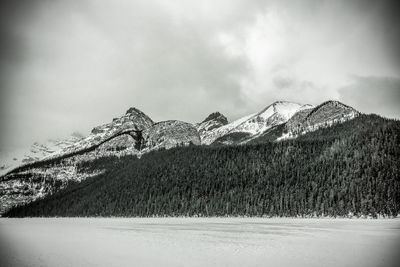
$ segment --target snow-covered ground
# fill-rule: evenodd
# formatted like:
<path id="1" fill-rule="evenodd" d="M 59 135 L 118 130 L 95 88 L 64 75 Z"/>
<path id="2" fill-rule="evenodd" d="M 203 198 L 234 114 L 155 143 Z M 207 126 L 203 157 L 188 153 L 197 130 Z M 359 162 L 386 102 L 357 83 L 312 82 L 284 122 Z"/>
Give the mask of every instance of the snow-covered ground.
<path id="1" fill-rule="evenodd" d="M 363 219 L 299 219 L 279 218 L 275 219 L 257 218 L 84 218 L 38 218 L 12 219 L 0 218 L 0 266 L 186 266 L 330 266 L 397 266 L 400 261 L 400 219 L 373 220 Z"/>

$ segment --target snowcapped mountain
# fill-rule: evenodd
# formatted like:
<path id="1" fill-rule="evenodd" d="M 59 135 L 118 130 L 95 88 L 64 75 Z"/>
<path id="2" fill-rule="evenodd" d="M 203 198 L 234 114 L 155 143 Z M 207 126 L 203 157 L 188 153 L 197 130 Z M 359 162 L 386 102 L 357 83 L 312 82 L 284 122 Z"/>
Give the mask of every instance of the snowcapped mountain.
<path id="1" fill-rule="evenodd" d="M 209 115 L 205 120 L 200 123 L 199 122 L 196 126 L 198 132 L 201 137 L 208 132 L 221 127 L 228 124 L 228 120 L 225 116 L 218 112 L 214 112 Z"/>
<path id="2" fill-rule="evenodd" d="M 30 150 L 30 154 L 25 155 L 25 157 L 22 161 L 23 163 L 27 163 L 32 162 L 56 153 L 59 153 L 67 148 L 72 146 L 84 138 L 83 134 L 77 133 L 73 133 L 71 136 L 65 139 L 55 139 L 57 140 L 50 139 L 47 143 L 43 144 L 39 144 L 38 142 L 35 142 L 32 146 Z"/>
<path id="3" fill-rule="evenodd" d="M 168 149 L 180 145 L 241 144 L 256 141 L 277 141 L 298 136 L 317 129 L 346 121 L 358 116 L 359 112 L 348 106 L 336 101 L 327 101 L 315 107 L 286 101 L 277 101 L 258 112 L 241 118 L 229 123 L 226 117 L 218 112 L 212 113 L 201 123 L 193 124 L 175 120 L 165 121 L 155 123 L 151 118 L 137 108 L 131 108 L 122 116 L 114 119 L 109 123 L 95 127 L 86 138 L 76 134 L 65 140 L 58 140 L 52 141 L 45 145 L 35 143 L 23 161 L 17 162 L 21 164 L 0 177 L 0 215 L 12 206 L 22 204 L 39 198 L 63 188 L 72 181 L 79 182 L 89 177 L 99 175 L 103 170 L 90 171 L 82 167 L 82 163 L 107 156 L 114 156 L 135 155 L 139 157 L 145 153 L 162 148 Z"/>
<path id="4" fill-rule="evenodd" d="M 246 116 L 226 125 L 211 129 L 207 131 L 203 131 L 200 135 L 202 140 L 202 144 L 206 144 L 208 145 L 216 141 L 223 144 L 232 144 L 246 141 L 259 135 L 271 128 L 286 122 L 297 112 L 306 109 L 310 108 L 313 106 L 308 104 L 304 105 L 292 102 L 284 101 L 278 101 L 273 103 L 257 113 Z"/>
<path id="5" fill-rule="evenodd" d="M 202 144 L 208 145 L 212 144 L 215 140 L 227 134 L 235 128 L 253 116 L 254 116 L 254 114 L 250 114 L 250 115 L 244 117 L 236 120 L 232 122 L 216 128 L 212 128 L 211 130 L 207 131 L 203 131 L 200 135 Z"/>
<path id="6" fill-rule="evenodd" d="M 154 124 L 153 120 L 137 108 L 129 108 L 126 114 L 118 118 L 114 118 L 112 122 L 98 126 L 92 129 L 91 134 L 81 140 L 73 145 L 65 148 L 59 155 L 79 152 L 83 149 L 88 149 L 102 145 L 103 145 L 100 149 L 111 150 L 119 150 L 125 145 L 125 149 L 134 147 L 139 142 L 137 134 L 142 131 L 149 128 Z M 117 140 L 127 140 L 126 144 L 121 147 L 121 143 Z M 107 146 L 102 144 L 108 142 Z M 116 140 L 112 140 L 117 137 L 119 138 Z"/>
<path id="7" fill-rule="evenodd" d="M 252 143 L 262 143 L 268 141 L 279 141 L 294 138 L 319 129 L 329 127 L 335 124 L 344 122 L 352 119 L 360 115 L 358 111 L 349 106 L 337 101 L 327 101 L 313 108 L 305 108 L 298 111 L 285 123 L 278 125 L 267 130 L 263 133 L 250 141 Z"/>
<path id="8" fill-rule="evenodd" d="M 293 138 L 300 135 L 319 129 L 319 128 L 331 126 L 332 124 L 339 123 L 352 119 L 356 117 L 361 114 L 357 110 L 338 101 L 327 101 L 319 105 L 314 108 L 305 109 L 295 114 L 288 121 L 285 125 L 285 132 L 279 140 L 287 138 Z"/>
<path id="9" fill-rule="evenodd" d="M 296 103 L 284 101 L 278 101 L 268 106 L 264 109 L 243 122 L 232 130 L 231 132 L 246 132 L 252 135 L 257 135 L 265 131 L 270 128 L 280 124 L 284 123 L 290 119 L 295 113 L 303 109 L 306 109 L 312 107 L 312 105 L 304 105 Z"/>
<path id="10" fill-rule="evenodd" d="M 89 177 L 102 173 L 88 171 L 79 166 L 84 162 L 107 156 L 140 155 L 144 153 L 162 148 L 170 148 L 176 146 L 193 144 L 200 145 L 200 138 L 196 128 L 192 124 L 179 121 L 167 121 L 156 123 L 149 117 L 141 111 L 135 108 L 130 108 L 125 115 L 114 119 L 109 123 L 95 127 L 87 137 L 68 140 L 55 142 L 58 148 L 57 150 L 36 143 L 32 149 L 37 157 L 31 161 L 27 161 L 0 177 L 0 214 L 12 206 L 28 202 L 52 193 L 63 188 L 71 181 L 79 182 Z M 42 159 L 37 155 L 43 155 Z"/>
<path id="11" fill-rule="evenodd" d="M 44 143 L 34 142 L 31 146 L 29 150 L 25 152 L 22 156 L 14 156 L 8 159 L 2 159 L 2 164 L 0 168 L 0 175 L 1 175 L 20 165 L 34 162 L 40 160 L 49 156 L 58 154 L 62 151 L 80 141 L 84 136 L 77 132 L 73 132 L 68 138 L 62 139 L 51 139 Z"/>

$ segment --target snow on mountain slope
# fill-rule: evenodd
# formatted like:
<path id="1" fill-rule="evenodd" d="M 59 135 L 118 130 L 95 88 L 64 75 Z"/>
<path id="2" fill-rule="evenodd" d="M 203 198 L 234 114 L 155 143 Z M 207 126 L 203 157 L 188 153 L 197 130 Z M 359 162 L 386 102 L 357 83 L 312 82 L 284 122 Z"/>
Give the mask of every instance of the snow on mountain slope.
<path id="1" fill-rule="evenodd" d="M 57 152 L 45 146 L 35 144 L 34 149 L 37 153 L 43 152 L 44 158 L 37 158 L 16 167 L 0 177 L 0 215 L 12 206 L 23 204 L 52 193 L 63 188 L 72 181 L 79 182 L 91 176 L 99 174 L 102 170 L 95 172 L 80 168 L 80 163 L 108 156 L 140 155 L 149 151 L 161 148 L 170 148 L 181 145 L 200 144 L 200 138 L 197 130 L 193 124 L 179 121 L 167 121 L 155 123 L 146 115 L 136 108 L 130 108 L 125 115 L 115 119 L 111 122 L 94 128 L 89 136 L 71 143 L 61 141 L 55 142 L 62 150 Z"/>
<path id="2" fill-rule="evenodd" d="M 12 171 L 28 168 L 34 163 L 47 162 L 56 159 L 73 156 L 74 155 L 84 153 L 97 148 L 104 143 L 110 141 L 116 137 L 125 134 L 131 135 L 137 143 L 137 133 L 152 126 L 155 123 L 145 114 L 136 108 L 130 108 L 126 113 L 126 114 L 118 118 L 114 118 L 112 122 L 95 127 L 87 137 L 78 139 L 71 142 L 61 141 L 57 144 L 63 144 L 60 150 L 43 154 L 44 158 L 39 155 L 31 160 L 28 160 L 24 162 L 16 160 L 8 165 L 2 163 L 0 176 Z M 99 149 L 94 153 L 89 154 L 91 155 L 95 155 L 95 157 L 106 156 L 110 154 L 109 149 Z M 45 149 L 39 146 L 35 146 L 40 148 L 40 151 L 45 151 L 49 152 L 53 150 L 49 149 Z M 134 149 L 129 149 L 133 154 L 138 152 Z M 118 147 L 114 146 L 114 150 L 118 150 Z M 121 155 L 120 151 L 117 152 Z"/>
<path id="3" fill-rule="evenodd" d="M 122 132 L 137 131 L 142 131 L 150 127 L 154 124 L 153 120 L 137 108 L 130 108 L 126 113 L 126 114 L 118 118 L 114 118 L 112 122 L 102 125 L 96 127 L 92 129 L 91 134 L 85 138 L 71 146 L 65 148 L 61 153 L 62 154 L 71 153 L 76 151 L 98 145 L 110 138 Z"/>
<path id="4" fill-rule="evenodd" d="M 36 141 L 32 146 L 30 152 L 32 152 L 31 154 L 25 155 L 25 159 L 22 160 L 23 163 L 35 161 L 53 154 L 58 153 L 67 148 L 70 147 L 84 138 L 84 136 L 78 133 L 73 133 L 69 138 L 65 139 L 63 139 L 49 140 L 49 142 L 45 144 L 40 144 Z"/>
<path id="5" fill-rule="evenodd" d="M 318 129 L 324 127 L 328 127 L 336 123 L 340 123 L 354 118 L 361 114 L 357 110 L 338 101 L 327 101 L 319 105 L 314 108 L 305 109 L 298 112 L 289 119 L 285 125 L 285 132 L 278 140 L 290 138 L 294 138 L 298 136 Z"/>
<path id="6" fill-rule="evenodd" d="M 267 130 L 275 126 L 286 122 L 298 111 L 312 107 L 312 105 L 304 105 L 292 102 L 284 101 L 277 101 L 268 106 L 261 111 L 257 113 L 246 116 L 224 126 L 201 133 L 202 143 L 208 145 L 220 138 L 227 135 L 231 135 L 235 133 L 243 133 L 247 139 L 254 137 L 261 134 Z"/>
<path id="7" fill-rule="evenodd" d="M 277 101 L 267 107 L 258 113 L 243 122 L 232 130 L 229 132 L 246 132 L 252 135 L 256 135 L 260 134 L 270 128 L 280 124 L 284 123 L 290 119 L 295 113 L 302 109 L 310 107 L 312 105 L 303 105 L 296 103 L 284 101 Z"/>
<path id="8" fill-rule="evenodd" d="M 204 132 L 201 136 L 201 143 L 206 145 L 210 145 L 212 143 L 218 138 L 228 133 L 236 127 L 238 126 L 256 114 L 250 114 L 250 115 L 240 118 L 230 123 L 225 125 L 218 128 L 213 129 L 209 131 Z"/>
<path id="9" fill-rule="evenodd" d="M 153 122 L 149 117 L 139 110 L 135 108 L 130 108 L 125 115 L 115 119 L 111 122 L 94 128 L 91 133 L 85 138 L 74 139 L 69 141 L 56 141 L 55 143 L 58 151 L 43 145 L 35 144 L 32 149 L 35 155 L 31 160 L 15 166 L 13 169 L 2 169 L 7 173 L 0 177 L 0 214 L 11 207 L 17 205 L 32 201 L 63 188 L 71 181 L 81 181 L 91 176 L 99 174 L 96 172 L 89 172 L 78 168 L 79 164 L 85 161 L 89 161 L 100 157 L 111 156 L 119 156 L 131 154 L 138 154 L 142 140 L 141 132 L 146 129 L 153 126 Z"/>
<path id="10" fill-rule="evenodd" d="M 83 135 L 76 132 L 67 138 L 63 139 L 51 139 L 44 143 L 37 142 L 33 143 L 29 150 L 25 152 L 20 156 L 15 155 L 15 156 L 1 158 L 0 176 L 4 174 L 13 168 L 23 164 L 34 162 L 49 156 L 58 154 L 63 150 L 69 147 L 83 139 Z"/>
<path id="11" fill-rule="evenodd" d="M 225 116 L 218 112 L 214 112 L 209 115 L 205 120 L 200 123 L 196 124 L 196 127 L 198 132 L 200 136 L 202 136 L 208 132 L 215 129 L 223 126 L 228 124 L 228 120 Z"/>

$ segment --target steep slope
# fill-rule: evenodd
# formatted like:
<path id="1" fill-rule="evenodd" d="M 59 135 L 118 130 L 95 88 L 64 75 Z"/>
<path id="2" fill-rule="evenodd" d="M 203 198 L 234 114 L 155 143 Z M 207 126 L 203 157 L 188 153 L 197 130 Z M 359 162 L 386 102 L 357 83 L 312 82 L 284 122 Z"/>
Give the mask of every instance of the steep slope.
<path id="1" fill-rule="evenodd" d="M 7 158 L 1 158 L 0 175 L 2 175 L 8 172 L 14 168 L 21 165 L 34 162 L 49 156 L 57 154 L 81 140 L 84 136 L 78 133 L 74 133 L 67 138 L 63 139 L 51 139 L 44 143 L 34 142 L 28 151 L 27 151 L 21 156 L 14 155 Z"/>
<path id="2" fill-rule="evenodd" d="M 221 131 L 223 128 L 218 131 L 209 133 L 208 142 L 219 144 L 237 144 L 245 142 L 255 138 L 271 128 L 286 122 L 297 112 L 312 107 L 311 105 L 304 105 L 292 102 L 284 101 L 277 101 L 268 106 L 258 113 L 247 116 L 239 120 L 239 122 L 234 125 L 227 124 L 226 129 L 228 131 Z"/>
<path id="3" fill-rule="evenodd" d="M 143 136 L 145 144 L 145 148 L 144 152 L 157 149 L 164 148 L 168 149 L 176 146 L 187 145 L 191 144 L 198 145 L 200 144 L 200 137 L 196 128 L 192 124 L 180 121 L 174 120 L 170 120 L 168 121 L 158 122 L 143 132 Z"/>
<path id="4" fill-rule="evenodd" d="M 57 152 L 49 154 L 43 158 L 23 164 L 15 168 L 0 178 L 0 214 L 12 206 L 28 202 L 54 192 L 64 187 L 69 183 L 75 181 L 79 182 L 91 176 L 102 172 L 102 170 L 97 170 L 93 172 L 88 172 L 77 167 L 80 163 L 103 157 L 117 155 L 115 156 L 134 155 L 139 154 L 143 144 L 142 132 L 147 129 L 153 126 L 153 122 L 146 114 L 135 108 L 130 108 L 125 115 L 115 119 L 111 122 L 94 128 L 90 135 L 71 144 L 64 142 L 66 146 Z"/>
<path id="5" fill-rule="evenodd" d="M 112 122 L 93 128 L 91 134 L 68 146 L 56 153 L 51 154 L 39 160 L 19 166 L 11 172 L 13 172 L 43 164 L 57 160 L 83 154 L 96 149 L 103 144 L 112 140 L 113 139 L 122 135 L 131 135 L 134 139 L 134 147 L 139 148 L 142 140 L 141 133 L 142 131 L 151 127 L 154 123 L 146 114 L 135 108 L 130 108 L 126 113 L 126 114 L 118 118 L 114 118 Z M 111 149 L 101 149 L 96 152 L 107 151 Z M 96 153 L 101 156 L 101 153 Z M 113 149 L 119 151 L 119 149 Z"/>
<path id="6" fill-rule="evenodd" d="M 102 125 L 93 128 L 90 135 L 79 142 L 75 143 L 74 146 L 69 147 L 63 150 L 61 154 L 65 153 L 69 153 L 96 146 L 113 137 L 119 135 L 124 132 L 125 133 L 137 133 L 149 128 L 154 124 L 153 120 L 137 108 L 129 108 L 125 115 L 118 118 L 114 118 L 112 122 Z"/>
<path id="7" fill-rule="evenodd" d="M 217 139 L 227 134 L 235 128 L 253 116 L 254 116 L 254 114 L 250 114 L 250 115 L 243 117 L 223 126 L 203 132 L 201 136 L 201 143 L 205 145 L 209 145 L 211 144 Z"/>
<path id="8" fill-rule="evenodd" d="M 267 131 L 250 141 L 250 143 L 262 143 L 268 141 L 277 141 L 295 138 L 304 134 L 315 131 L 321 128 L 324 128 L 353 119 L 360 115 L 358 111 L 349 106 L 337 101 L 327 101 L 313 108 L 308 108 L 302 109 L 297 112 L 285 123 L 278 127 L 273 127 Z"/>
<path id="9" fill-rule="evenodd" d="M 304 134 L 308 132 L 314 131 L 320 128 L 330 126 L 336 123 L 341 123 L 354 118 L 360 115 L 360 114 L 357 110 L 338 101 L 328 101 L 319 105 L 312 109 L 308 109 L 301 111 L 297 113 L 286 123 L 284 131 L 286 133 L 280 138 L 292 138 Z"/>
<path id="10" fill-rule="evenodd" d="M 400 170 L 396 164 L 400 155 L 400 122 L 371 115 L 361 115 L 354 119 L 302 135 L 298 139 L 254 145 L 214 147 L 194 146 L 144 154 L 141 159 L 130 157 L 103 159 L 85 164 L 88 169 L 95 170 L 103 167 L 107 170 L 96 178 L 90 178 L 81 183 L 72 184 L 65 189 L 53 195 L 10 211 L 5 215 L 18 217 L 29 216 L 200 216 L 377 216 L 397 216 L 400 211 Z"/>
<path id="11" fill-rule="evenodd" d="M 205 120 L 200 123 L 197 124 L 196 127 L 201 139 L 203 139 L 207 133 L 211 131 L 221 127 L 228 124 L 228 121 L 226 117 L 222 114 L 218 112 L 214 112 L 209 115 Z"/>
<path id="12" fill-rule="evenodd" d="M 312 107 L 311 105 L 304 105 L 296 103 L 284 101 L 277 101 L 267 107 L 258 113 L 248 119 L 232 130 L 231 132 L 247 132 L 252 135 L 256 135 L 261 133 L 268 129 L 280 124 L 284 123 L 290 119 L 294 114 L 300 110 L 305 109 Z"/>

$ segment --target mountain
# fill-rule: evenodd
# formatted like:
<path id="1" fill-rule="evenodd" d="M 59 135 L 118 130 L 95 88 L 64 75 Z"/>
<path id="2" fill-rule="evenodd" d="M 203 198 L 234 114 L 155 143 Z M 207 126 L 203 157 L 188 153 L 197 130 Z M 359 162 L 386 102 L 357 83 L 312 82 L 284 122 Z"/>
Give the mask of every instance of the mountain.
<path id="1" fill-rule="evenodd" d="M 95 127 L 87 137 L 79 139 L 75 142 L 62 147 L 57 153 L 50 153 L 38 160 L 22 164 L 0 177 L 0 215 L 12 206 L 29 202 L 66 187 L 71 182 L 81 182 L 89 177 L 98 175 L 101 171 L 91 172 L 77 167 L 83 162 L 109 156 L 120 156 L 134 155 L 139 157 L 144 153 L 162 148 L 169 148 L 180 145 L 200 144 L 200 138 L 196 129 L 192 124 L 178 121 L 170 121 L 154 123 L 152 119 L 137 108 L 130 108 L 125 115 L 114 119 L 109 123 Z"/>
<path id="2" fill-rule="evenodd" d="M 293 137 L 323 127 L 331 126 L 333 124 L 343 122 L 347 120 L 352 119 L 360 115 L 360 113 L 351 107 L 337 101 L 328 101 L 323 103 L 312 109 L 306 109 L 296 114 L 286 123 L 285 130 L 288 136 Z"/>
<path id="3" fill-rule="evenodd" d="M 295 114 L 305 109 L 311 108 L 313 106 L 308 104 L 304 105 L 292 102 L 284 101 L 276 101 L 259 112 L 245 117 L 234 122 L 230 125 L 228 124 L 225 129 L 230 129 L 225 132 L 219 131 L 219 134 L 212 136 L 216 137 L 212 142 L 223 144 L 235 144 L 247 142 L 252 139 L 255 138 L 269 129 L 286 122 Z"/>
<path id="4" fill-rule="evenodd" d="M 296 113 L 304 109 L 312 107 L 311 105 L 303 105 L 296 103 L 284 101 L 277 101 L 267 107 L 258 113 L 254 115 L 233 129 L 231 132 L 246 132 L 252 135 L 257 135 L 275 126 L 286 122 Z"/>
<path id="5" fill-rule="evenodd" d="M 313 108 L 307 107 L 301 109 L 295 113 L 283 124 L 278 125 L 279 127 L 272 127 L 261 135 L 250 141 L 253 143 L 262 142 L 266 140 L 271 141 L 277 141 L 290 138 L 294 138 L 319 129 L 328 127 L 338 123 L 342 123 L 348 120 L 350 120 L 360 115 L 358 111 L 349 106 L 337 101 L 327 101 Z"/>
<path id="6" fill-rule="evenodd" d="M 213 113 L 200 123 L 195 124 L 174 120 L 155 122 L 148 116 L 137 108 L 130 108 L 123 116 L 115 118 L 110 122 L 93 128 L 90 134 L 84 138 L 80 137 L 73 141 L 58 142 L 61 149 L 57 152 L 42 146 L 36 145 L 37 150 L 46 152 L 41 159 L 35 158 L 16 167 L 0 177 L 0 214 L 4 212 L 13 206 L 27 203 L 54 193 L 66 187 L 71 183 L 79 183 L 91 177 L 97 177 L 107 169 L 101 169 L 93 170 L 89 168 L 81 168 L 87 162 L 91 162 L 108 157 L 123 157 L 132 156 L 136 158 L 140 158 L 157 150 L 170 149 L 178 146 L 201 145 L 229 145 L 255 143 L 275 142 L 281 140 L 296 138 L 313 131 L 347 121 L 357 117 L 360 113 L 348 106 L 336 101 L 329 101 L 315 107 L 286 101 L 277 101 L 258 112 L 244 117 L 230 123 L 225 116 L 218 112 Z"/>
<path id="7" fill-rule="evenodd" d="M 121 140 L 120 136 L 125 137 L 125 140 L 132 140 L 128 142 L 123 150 L 129 149 L 133 153 L 137 153 L 139 144 L 141 141 L 139 135 L 142 131 L 152 127 L 154 123 L 152 119 L 144 113 L 138 109 L 133 107 L 127 110 L 126 114 L 118 118 L 114 118 L 112 122 L 93 128 L 90 135 L 78 142 L 73 146 L 69 147 L 61 152 L 58 156 L 67 154 L 76 153 L 84 149 L 88 149 L 95 148 L 109 141 L 113 140 L 114 148 L 122 148 L 117 144 L 121 143 L 112 139 L 117 138 Z M 117 150 L 121 152 L 121 149 Z"/>
<path id="8" fill-rule="evenodd" d="M 196 127 L 201 139 L 204 139 L 206 134 L 213 130 L 214 130 L 228 124 L 228 120 L 225 116 L 218 112 L 215 112 L 210 114 L 207 118 L 200 123 L 197 124 Z"/>
<path id="9" fill-rule="evenodd" d="M 144 131 L 143 135 L 145 142 L 145 146 L 147 150 L 151 150 L 163 148 L 167 149 L 178 146 L 183 145 L 190 145 L 188 144 L 200 145 L 200 138 L 199 134 L 197 130 L 192 124 L 180 121 L 174 120 L 165 121 L 154 124 L 152 127 Z"/>
<path id="10" fill-rule="evenodd" d="M 294 138 L 276 142 L 268 142 L 235 146 L 190 146 L 150 152 L 142 155 L 140 159 L 134 156 L 100 158 L 96 160 L 79 164 L 77 168 L 91 172 L 103 172 L 95 177 L 89 177 L 85 181 L 72 183 L 53 194 L 8 211 L 5 216 L 15 217 L 34 216 L 218 216 L 291 216 L 295 217 L 326 216 L 369 216 L 373 217 L 384 216 L 392 217 L 400 215 L 400 168 L 396 167 L 400 156 L 400 122 L 382 118 L 378 116 L 361 114 L 350 120 L 342 121 L 334 110 L 347 108 L 335 103 L 326 103 L 317 109 L 313 109 L 317 114 L 308 113 L 310 124 L 318 124 L 322 114 L 332 120 L 339 119 L 340 123 L 334 123 L 328 127 L 321 127 Z M 284 124 L 274 128 L 285 128 Z"/>
<path id="11" fill-rule="evenodd" d="M 223 136 L 227 134 L 236 127 L 254 115 L 255 114 L 251 114 L 251 115 L 246 116 L 229 123 L 216 128 L 213 128 L 209 130 L 205 131 L 202 132 L 201 137 L 201 143 L 205 145 L 209 145 L 213 143 L 216 139 Z"/>
<path id="12" fill-rule="evenodd" d="M 30 149 L 21 156 L 16 155 L 10 158 L 2 159 L 1 164 L 0 171 L 0 175 L 2 175 L 14 168 L 21 165 L 34 162 L 42 159 L 51 155 L 59 154 L 63 150 L 75 144 L 85 137 L 81 134 L 76 132 L 64 139 L 51 139 L 44 143 L 35 142 L 31 145 Z"/>

